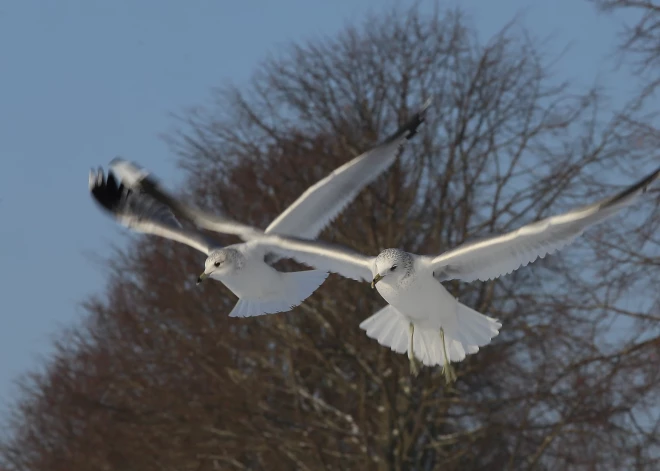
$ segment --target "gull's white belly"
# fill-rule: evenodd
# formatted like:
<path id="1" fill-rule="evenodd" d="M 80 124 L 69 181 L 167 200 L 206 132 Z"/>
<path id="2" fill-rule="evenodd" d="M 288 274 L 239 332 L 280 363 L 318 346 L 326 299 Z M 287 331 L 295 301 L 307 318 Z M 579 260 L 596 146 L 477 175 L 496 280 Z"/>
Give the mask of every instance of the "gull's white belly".
<path id="1" fill-rule="evenodd" d="M 263 255 L 260 251 L 250 250 L 250 246 L 244 244 L 239 246 L 245 258 L 244 264 L 240 270 L 234 270 L 228 273 L 225 273 L 218 277 L 213 277 L 224 283 L 238 298 L 249 298 L 256 299 L 267 297 L 279 291 L 282 287 L 283 283 L 282 274 L 266 263 L 263 259 Z"/>
<path id="2" fill-rule="evenodd" d="M 456 323 L 456 313 L 457 301 L 445 288 L 430 275 L 418 274 L 413 282 L 404 288 L 396 287 L 383 282 L 376 283 L 376 288 L 385 300 L 416 325 L 420 327 L 432 329 L 448 328 Z"/>
<path id="3" fill-rule="evenodd" d="M 223 275 L 221 281 L 236 295 L 240 298 L 246 297 L 253 298 L 260 298 L 268 295 L 278 290 L 282 281 L 280 273 L 265 263 L 261 263 L 253 261 L 245 264 L 241 270 Z"/>

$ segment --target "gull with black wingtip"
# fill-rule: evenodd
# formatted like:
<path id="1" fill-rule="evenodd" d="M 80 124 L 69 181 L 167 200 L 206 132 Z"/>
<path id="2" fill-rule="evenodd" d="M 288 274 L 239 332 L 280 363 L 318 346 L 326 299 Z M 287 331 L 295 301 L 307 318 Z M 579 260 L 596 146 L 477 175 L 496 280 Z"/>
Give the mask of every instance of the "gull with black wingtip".
<path id="1" fill-rule="evenodd" d="M 223 282 L 239 299 L 229 316 L 247 317 L 287 311 L 300 304 L 322 284 L 328 275 L 326 270 L 310 270 L 286 273 L 278 271 L 269 264 L 279 257 L 253 241 L 249 241 L 224 247 L 198 231 L 183 229 L 176 218 L 182 213 L 200 227 L 230 234 L 295 234 L 301 237 L 313 239 L 354 199 L 361 190 L 392 165 L 403 149 L 406 142 L 416 134 L 430 104 L 430 99 L 401 127 L 379 145 L 351 160 L 311 187 L 263 231 L 258 230 L 223 217 L 206 227 L 194 219 L 201 211 L 178 202 L 167 194 L 147 171 L 126 160 L 117 158 L 111 162 L 109 176 L 105 179 L 102 169 L 90 172 L 90 190 L 95 200 L 121 224 L 134 230 L 167 238 L 189 245 L 207 255 L 204 271 L 197 279 L 198 284 L 208 277 Z M 160 201 L 144 192 L 150 186 L 160 188 Z"/>

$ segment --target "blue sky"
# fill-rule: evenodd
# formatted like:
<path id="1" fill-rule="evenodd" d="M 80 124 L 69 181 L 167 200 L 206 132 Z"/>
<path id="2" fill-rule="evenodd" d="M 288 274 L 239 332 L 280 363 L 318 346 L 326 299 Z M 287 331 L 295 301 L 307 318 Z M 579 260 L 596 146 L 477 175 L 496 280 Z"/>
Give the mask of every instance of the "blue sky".
<path id="1" fill-rule="evenodd" d="M 378 11 L 394 2 L 379 0 L 284 0 L 272 1 L 152 0 L 114 2 L 95 0 L 8 0 L 0 4 L 0 259 L 2 266 L 0 277 L 0 402 L 15 395 L 14 378 L 39 364 L 39 358 L 48 354 L 52 338 L 62 328 L 80 318 L 79 302 L 88 294 L 103 290 L 104 272 L 85 254 L 89 252 L 104 255 L 110 244 L 123 240 L 124 231 L 97 210 L 88 194 L 87 175 L 91 166 L 106 165 L 116 154 L 139 161 L 171 187 L 178 181 L 173 156 L 159 136 L 177 126 L 170 114 L 206 102 L 211 88 L 228 80 L 241 84 L 265 55 L 292 42 L 335 33 L 348 22 L 362 20 L 369 11 Z M 612 52 L 621 20 L 598 14 L 585 0 L 557 0 L 550 2 L 527 0 L 460 0 L 460 4 L 470 15 L 485 40 L 520 12 L 524 24 L 539 38 L 549 38 L 545 50 L 557 54 L 570 44 L 570 48 L 557 65 L 557 77 L 575 80 L 583 88 L 592 84 L 597 76 L 619 103 L 632 88 L 624 73 L 613 73 Z M 422 0 L 423 7 L 431 11 L 435 3 Z"/>

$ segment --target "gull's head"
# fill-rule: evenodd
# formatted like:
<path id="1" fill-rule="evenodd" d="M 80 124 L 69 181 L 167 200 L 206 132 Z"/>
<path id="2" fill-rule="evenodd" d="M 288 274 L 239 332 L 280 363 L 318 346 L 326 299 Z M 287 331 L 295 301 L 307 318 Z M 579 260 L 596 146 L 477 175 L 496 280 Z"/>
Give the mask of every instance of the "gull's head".
<path id="1" fill-rule="evenodd" d="M 399 249 L 386 249 L 377 256 L 373 269 L 374 278 L 371 284 L 373 288 L 380 282 L 392 285 L 397 285 L 400 281 L 411 273 L 413 265 L 413 260 L 411 255 Z"/>
<path id="2" fill-rule="evenodd" d="M 236 269 L 240 268 L 241 264 L 241 260 L 237 251 L 233 249 L 224 248 L 212 251 L 209 255 L 205 262 L 205 268 L 203 273 L 197 278 L 197 285 L 207 278 L 213 278 L 218 279 Z"/>

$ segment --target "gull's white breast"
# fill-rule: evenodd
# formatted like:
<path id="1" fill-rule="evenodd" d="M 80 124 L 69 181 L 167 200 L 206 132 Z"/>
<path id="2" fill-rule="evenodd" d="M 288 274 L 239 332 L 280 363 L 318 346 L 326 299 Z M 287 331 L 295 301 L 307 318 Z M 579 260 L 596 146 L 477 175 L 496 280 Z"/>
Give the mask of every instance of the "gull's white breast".
<path id="1" fill-rule="evenodd" d="M 240 270 L 234 270 L 221 276 L 220 280 L 239 298 L 261 298 L 271 295 L 276 292 L 281 288 L 282 278 L 280 273 L 264 261 L 264 252 L 248 243 L 243 243 L 231 246 L 231 247 L 241 252 L 245 259 L 244 264 Z"/>
<path id="2" fill-rule="evenodd" d="M 456 315 L 457 301 L 432 275 L 432 270 L 426 266 L 421 258 L 415 258 L 413 278 L 407 284 L 405 279 L 399 284 L 393 284 L 389 281 L 387 276 L 376 284 L 376 288 L 383 298 L 416 325 L 420 327 L 432 329 L 448 328 L 456 323 Z"/>

